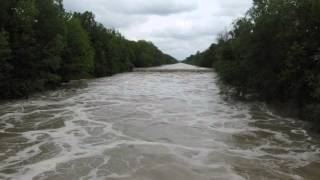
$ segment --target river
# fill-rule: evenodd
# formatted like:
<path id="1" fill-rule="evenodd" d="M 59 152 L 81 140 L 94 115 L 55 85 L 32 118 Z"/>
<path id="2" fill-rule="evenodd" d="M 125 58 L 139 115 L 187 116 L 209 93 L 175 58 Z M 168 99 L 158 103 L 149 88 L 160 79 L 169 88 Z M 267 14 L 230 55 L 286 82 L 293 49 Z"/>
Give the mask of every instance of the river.
<path id="1" fill-rule="evenodd" d="M 271 112 L 262 102 L 240 102 L 227 97 L 221 91 L 217 76 L 214 72 L 199 68 L 181 64 L 177 64 L 143 71 L 119 74 L 112 77 L 80 81 L 63 89 L 35 95 L 27 100 L 19 100 L 0 103 L 0 179 L 44 180 L 85 180 L 89 179 L 106 180 L 196 180 L 263 179 L 267 180 L 282 179 L 320 179 L 320 138 L 305 130 L 305 122 L 279 116 Z"/>

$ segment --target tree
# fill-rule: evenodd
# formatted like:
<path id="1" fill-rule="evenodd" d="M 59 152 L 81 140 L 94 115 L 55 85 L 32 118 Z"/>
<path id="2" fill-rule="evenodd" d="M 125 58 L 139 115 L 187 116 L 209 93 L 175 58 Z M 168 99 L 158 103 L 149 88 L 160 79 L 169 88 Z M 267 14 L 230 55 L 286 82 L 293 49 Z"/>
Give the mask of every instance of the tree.
<path id="1" fill-rule="evenodd" d="M 10 59 L 11 55 L 11 50 L 9 45 L 7 33 L 5 31 L 1 31 L 3 32 L 0 32 L 0 98 L 6 97 L 8 94 L 8 80 L 10 77 L 10 72 L 12 68 L 8 61 Z"/>
<path id="2" fill-rule="evenodd" d="M 38 83 L 38 77 L 39 75 L 37 70 L 39 64 L 37 60 L 38 54 L 37 48 L 36 35 L 34 31 L 34 26 L 36 22 L 36 16 L 38 12 L 36 8 L 35 1 L 31 0 L 26 0 L 22 1 L 15 1 L 11 2 L 11 7 L 9 8 L 10 20 L 6 26 L 6 30 L 9 34 L 10 44 L 12 52 L 12 58 L 9 60 L 13 68 L 12 71 L 12 78 L 8 88 L 10 89 L 11 96 L 26 96 L 36 90 L 41 90 L 41 83 Z"/>
<path id="3" fill-rule="evenodd" d="M 65 49 L 61 71 L 60 70 L 63 81 L 66 81 L 88 77 L 92 70 L 94 63 L 94 52 L 91 46 L 91 43 L 89 39 L 88 35 L 82 27 L 78 18 L 72 17 L 67 23 L 67 45 Z"/>
<path id="4" fill-rule="evenodd" d="M 64 9 L 60 7 L 62 7 L 61 1 L 53 0 L 37 0 L 36 3 L 38 11 L 36 18 L 36 22 L 34 30 L 37 35 L 37 40 L 38 56 L 39 54 L 38 60 L 40 64 L 38 71 L 40 74 L 41 81 L 44 83 L 43 86 L 55 86 L 59 83 L 61 79 L 58 73 L 61 66 L 62 60 L 62 56 L 63 50 L 65 46 L 65 41 L 66 31 L 64 19 Z"/>

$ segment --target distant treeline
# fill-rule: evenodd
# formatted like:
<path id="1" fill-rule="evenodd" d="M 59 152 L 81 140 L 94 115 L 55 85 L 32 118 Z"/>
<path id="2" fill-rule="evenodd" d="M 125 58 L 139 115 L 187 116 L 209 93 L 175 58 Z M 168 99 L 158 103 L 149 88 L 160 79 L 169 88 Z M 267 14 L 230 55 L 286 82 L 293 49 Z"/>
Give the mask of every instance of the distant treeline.
<path id="1" fill-rule="evenodd" d="M 213 66 L 223 81 L 235 87 L 239 95 L 245 95 L 249 93 L 256 93 L 261 98 L 268 101 L 278 101 L 295 104 L 305 117 L 312 121 L 316 121 L 320 127 L 320 0 L 254 0 L 253 6 L 246 14 L 246 16 L 235 21 L 232 29 L 228 32 L 221 34 L 216 43 L 207 50 L 187 58 L 185 62 L 206 67 Z"/>
<path id="2" fill-rule="evenodd" d="M 161 52 L 156 46 L 149 42 L 143 41 L 136 42 L 127 40 L 115 30 L 106 28 L 101 24 L 95 21 L 94 15 L 90 12 L 80 13 L 72 13 L 66 12 L 63 6 L 62 0 L 1 0 L 0 17 L 0 99 L 7 98 L 25 97 L 34 92 L 55 88 L 62 83 L 83 78 L 108 76 L 113 74 L 132 70 L 133 67 L 144 67 L 155 66 L 164 64 L 177 63 L 174 58 Z"/>

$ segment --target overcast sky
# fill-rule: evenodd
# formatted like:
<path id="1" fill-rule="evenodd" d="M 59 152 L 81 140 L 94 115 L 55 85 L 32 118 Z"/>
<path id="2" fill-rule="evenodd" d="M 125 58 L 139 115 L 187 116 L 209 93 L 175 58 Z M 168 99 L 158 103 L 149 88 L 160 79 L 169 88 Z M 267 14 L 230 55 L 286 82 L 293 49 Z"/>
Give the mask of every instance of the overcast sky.
<path id="1" fill-rule="evenodd" d="M 102 23 L 107 27 L 111 27 L 117 29 L 127 38 L 133 40 L 137 40 L 142 39 L 151 41 L 164 52 L 173 56 L 181 60 L 199 50 L 200 51 L 207 49 L 211 43 L 215 41 L 218 34 L 229 28 L 234 19 L 243 16 L 252 4 L 252 0 L 64 0 L 65 8 L 70 11 L 78 11 L 82 12 L 88 10 L 93 12 L 96 16 L 96 20 Z"/>

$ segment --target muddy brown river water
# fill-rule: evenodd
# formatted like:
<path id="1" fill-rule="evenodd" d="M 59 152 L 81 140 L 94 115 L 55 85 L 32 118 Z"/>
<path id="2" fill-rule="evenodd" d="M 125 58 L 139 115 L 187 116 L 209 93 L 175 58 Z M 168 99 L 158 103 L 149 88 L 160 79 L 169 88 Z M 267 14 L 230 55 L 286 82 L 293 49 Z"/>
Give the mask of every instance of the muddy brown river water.
<path id="1" fill-rule="evenodd" d="M 122 74 L 100 79 L 80 81 L 77 86 L 36 95 L 27 100 L 22 100 L 0 103 L 0 179 L 35 180 L 158 180 L 199 180 L 260 179 L 264 180 L 285 179 L 320 179 L 320 138 L 306 131 L 304 122 L 275 115 L 263 103 L 253 102 L 239 102 L 226 97 L 221 92 L 216 73 L 181 64 L 161 67 L 158 73 L 156 69 Z"/>

